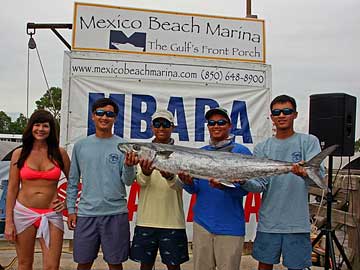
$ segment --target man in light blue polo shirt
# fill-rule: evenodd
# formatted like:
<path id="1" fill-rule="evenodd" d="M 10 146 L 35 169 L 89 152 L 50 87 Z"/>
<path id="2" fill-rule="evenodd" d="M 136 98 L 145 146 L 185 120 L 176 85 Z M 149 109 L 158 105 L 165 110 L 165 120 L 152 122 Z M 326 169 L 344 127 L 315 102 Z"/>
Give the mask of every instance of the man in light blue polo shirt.
<path id="1" fill-rule="evenodd" d="M 105 260 L 111 270 L 122 270 L 122 263 L 128 259 L 130 234 L 129 227 L 125 185 L 130 186 L 136 177 L 135 167 L 128 165 L 128 156 L 124 156 L 117 148 L 118 143 L 125 141 L 112 133 L 112 128 L 119 110 L 117 104 L 109 98 L 104 98 L 96 101 L 92 107 L 92 119 L 95 125 L 96 133 L 75 143 L 72 156 L 67 192 L 67 205 L 69 214 L 68 221 L 69 230 L 74 230 L 74 261 L 78 263 L 77 270 L 89 270 L 96 258 L 101 244 Z M 80 178 L 82 178 L 82 192 L 77 212 L 75 208 Z"/>

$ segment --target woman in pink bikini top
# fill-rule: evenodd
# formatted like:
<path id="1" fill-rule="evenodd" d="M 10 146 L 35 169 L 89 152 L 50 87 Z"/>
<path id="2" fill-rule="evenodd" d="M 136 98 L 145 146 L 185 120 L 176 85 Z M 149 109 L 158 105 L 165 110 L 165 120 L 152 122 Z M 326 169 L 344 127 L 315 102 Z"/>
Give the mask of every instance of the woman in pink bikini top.
<path id="1" fill-rule="evenodd" d="M 51 114 L 44 110 L 38 110 L 32 114 L 23 134 L 23 143 L 22 147 L 15 150 L 12 155 L 10 166 L 9 181 L 6 204 L 6 213 L 5 238 L 15 242 L 17 251 L 19 265 L 17 269 L 32 269 L 35 239 L 39 238 L 40 245 L 42 249 L 44 268 L 59 269 L 60 259 L 63 237 L 63 227 L 62 212 L 65 208 L 65 204 L 58 199 L 57 191 L 57 187 L 62 171 L 66 177 L 68 177 L 70 162 L 68 155 L 63 148 L 60 148 L 56 132 L 55 120 Z"/>
<path id="2" fill-rule="evenodd" d="M 20 178 L 24 180 L 35 180 L 40 179 L 54 181 L 59 181 L 59 180 L 61 173 L 61 169 L 57 164 L 53 164 L 53 168 L 44 171 L 40 170 L 36 170 L 28 166 L 27 162 L 25 162 L 23 167 L 20 170 Z"/>

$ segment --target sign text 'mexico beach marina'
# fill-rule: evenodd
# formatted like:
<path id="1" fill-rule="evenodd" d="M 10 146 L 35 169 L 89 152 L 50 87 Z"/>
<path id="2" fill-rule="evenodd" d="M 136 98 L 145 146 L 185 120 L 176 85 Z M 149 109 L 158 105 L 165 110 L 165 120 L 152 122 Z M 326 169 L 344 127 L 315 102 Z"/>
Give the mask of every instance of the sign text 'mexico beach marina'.
<path id="1" fill-rule="evenodd" d="M 73 40 L 72 46 L 74 50 L 88 50 L 121 52 L 145 54 L 170 55 L 188 57 L 257 62 L 265 62 L 264 20 L 234 18 L 160 11 L 127 8 L 96 5 L 92 4 L 76 3 L 75 6 Z"/>

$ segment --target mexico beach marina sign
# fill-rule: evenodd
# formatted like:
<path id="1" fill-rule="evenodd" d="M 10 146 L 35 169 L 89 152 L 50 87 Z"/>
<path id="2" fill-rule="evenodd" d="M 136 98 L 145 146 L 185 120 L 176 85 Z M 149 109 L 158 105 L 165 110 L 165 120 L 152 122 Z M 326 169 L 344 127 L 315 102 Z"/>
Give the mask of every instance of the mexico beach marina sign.
<path id="1" fill-rule="evenodd" d="M 265 30 L 264 21 L 259 19 L 226 17 L 196 14 L 151 10 L 83 3 L 75 3 L 73 27 L 72 50 L 85 51 L 115 52 L 139 54 L 144 54 L 196 58 L 241 61 L 259 63 L 265 63 Z"/>

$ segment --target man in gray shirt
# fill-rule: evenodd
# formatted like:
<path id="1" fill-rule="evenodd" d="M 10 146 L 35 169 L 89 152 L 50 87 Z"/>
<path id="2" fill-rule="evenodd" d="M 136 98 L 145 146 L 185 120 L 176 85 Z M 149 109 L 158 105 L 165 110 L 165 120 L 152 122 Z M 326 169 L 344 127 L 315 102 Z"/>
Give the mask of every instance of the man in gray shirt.
<path id="1" fill-rule="evenodd" d="M 294 99 L 286 95 L 275 97 L 270 106 L 271 112 L 271 118 L 276 128 L 276 135 L 256 145 L 254 155 L 261 157 L 290 162 L 294 163 L 292 173 L 264 178 L 252 179 L 246 182 L 241 186 L 246 190 L 252 192 L 262 192 L 262 202 L 259 214 L 259 221 L 253 251 L 253 257 L 259 261 L 259 270 L 273 269 L 273 264 L 278 264 L 282 254 L 284 265 L 290 269 L 303 269 L 311 266 L 311 256 L 312 248 L 310 238 L 310 227 L 308 203 L 308 185 L 310 181 L 304 169 L 298 164 L 303 160 L 307 161 L 320 152 L 320 145 L 316 136 L 294 132 L 293 121 L 297 118 L 296 103 Z"/>
<path id="2" fill-rule="evenodd" d="M 68 224 L 69 229 L 74 231 L 74 261 L 78 263 L 78 270 L 89 270 L 96 258 L 101 244 L 105 262 L 109 263 L 109 269 L 115 270 L 122 269 L 122 263 L 128 259 L 130 234 L 129 227 L 125 185 L 130 186 L 136 177 L 135 167 L 128 165 L 128 156 L 124 156 L 118 149 L 117 144 L 125 141 L 111 132 L 119 110 L 117 104 L 109 98 L 103 98 L 96 101 L 92 107 L 92 119 L 95 125 L 96 133 L 76 142 L 73 149 L 67 190 Z M 76 202 L 80 177 L 82 181 L 82 189 L 80 201 L 76 210 Z"/>

